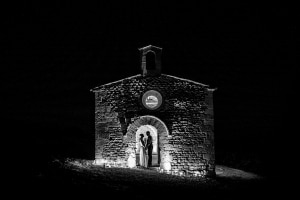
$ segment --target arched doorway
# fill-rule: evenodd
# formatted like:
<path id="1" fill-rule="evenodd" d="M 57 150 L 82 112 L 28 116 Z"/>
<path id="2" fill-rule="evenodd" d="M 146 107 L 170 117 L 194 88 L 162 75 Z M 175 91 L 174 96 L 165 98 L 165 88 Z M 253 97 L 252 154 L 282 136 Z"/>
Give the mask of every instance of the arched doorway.
<path id="1" fill-rule="evenodd" d="M 166 164 L 169 165 L 171 161 L 169 154 L 168 146 L 169 134 L 167 127 L 163 121 L 158 118 L 154 116 L 146 115 L 147 116 L 142 116 L 136 119 L 133 123 L 129 125 L 127 135 L 128 141 L 132 141 L 133 142 L 130 138 L 134 139 L 134 147 L 132 146 L 127 148 L 134 148 L 135 150 L 136 165 L 138 166 L 139 164 L 139 153 L 138 144 L 139 134 L 141 133 L 145 134 L 147 130 L 151 132 L 150 133 L 153 138 L 153 149 L 152 164 L 153 166 L 165 168 Z"/>

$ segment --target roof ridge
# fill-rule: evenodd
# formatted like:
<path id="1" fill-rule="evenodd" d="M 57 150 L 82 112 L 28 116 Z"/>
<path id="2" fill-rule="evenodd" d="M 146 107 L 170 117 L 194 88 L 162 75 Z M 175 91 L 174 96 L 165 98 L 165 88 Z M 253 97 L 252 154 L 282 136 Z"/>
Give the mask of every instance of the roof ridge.
<path id="1" fill-rule="evenodd" d="M 163 75 L 174 78 L 186 81 L 197 84 L 198 85 L 205 86 L 203 87 L 208 87 L 210 86 L 199 82 L 188 79 L 182 78 L 176 76 L 165 74 L 161 74 Z"/>
<path id="2" fill-rule="evenodd" d="M 124 80 L 133 78 L 137 77 L 142 76 L 141 74 L 137 74 L 137 75 L 132 76 L 121 79 L 116 81 L 104 84 L 98 86 L 93 88 L 94 89 L 90 89 L 90 91 L 94 91 L 101 87 L 110 85 L 116 83 L 120 82 Z"/>
<path id="3" fill-rule="evenodd" d="M 94 89 L 90 89 L 91 92 L 93 92 L 105 86 L 107 86 L 117 83 L 122 82 L 122 81 L 138 77 L 142 77 L 141 73 L 136 75 L 128 77 L 112 82 L 104 84 L 98 86 L 93 88 Z M 171 75 L 165 74 L 160 74 L 164 76 L 173 78 L 192 83 L 205 87 L 209 87 L 210 86 L 199 82 L 188 79 L 183 78 Z M 211 90 L 216 90 L 212 88 Z"/>

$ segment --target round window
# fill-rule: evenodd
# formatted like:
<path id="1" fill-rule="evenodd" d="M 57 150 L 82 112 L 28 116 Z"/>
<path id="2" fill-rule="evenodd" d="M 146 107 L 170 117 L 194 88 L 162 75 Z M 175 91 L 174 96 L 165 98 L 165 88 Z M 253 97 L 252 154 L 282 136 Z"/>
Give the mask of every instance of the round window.
<path id="1" fill-rule="evenodd" d="M 154 90 L 150 90 L 148 91 L 143 94 L 142 101 L 143 105 L 148 109 L 153 110 L 158 109 L 162 103 L 162 98 L 161 94 L 157 91 Z"/>

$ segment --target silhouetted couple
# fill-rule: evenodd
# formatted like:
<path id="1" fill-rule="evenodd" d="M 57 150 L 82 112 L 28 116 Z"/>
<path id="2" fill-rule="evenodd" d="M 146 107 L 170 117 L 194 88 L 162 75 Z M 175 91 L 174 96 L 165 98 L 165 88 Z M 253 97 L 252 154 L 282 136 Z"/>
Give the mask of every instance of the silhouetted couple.
<path id="1" fill-rule="evenodd" d="M 152 157 L 153 145 L 152 143 L 153 141 L 149 131 L 146 131 L 147 139 L 146 137 L 145 139 L 143 134 L 140 134 L 140 141 L 139 139 L 140 147 L 140 166 L 147 167 L 151 167 L 152 163 Z"/>

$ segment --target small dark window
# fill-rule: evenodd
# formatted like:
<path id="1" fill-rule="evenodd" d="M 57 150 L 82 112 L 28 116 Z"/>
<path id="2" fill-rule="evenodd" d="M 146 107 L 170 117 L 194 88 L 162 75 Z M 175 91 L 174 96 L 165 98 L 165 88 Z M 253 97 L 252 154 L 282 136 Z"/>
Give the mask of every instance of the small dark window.
<path id="1" fill-rule="evenodd" d="M 133 118 L 134 117 L 134 113 L 131 111 L 129 111 L 125 113 L 125 118 Z"/>
<path id="2" fill-rule="evenodd" d="M 123 117 L 119 117 L 120 124 L 121 122 L 122 124 L 125 123 L 125 118 Z"/>
<path id="3" fill-rule="evenodd" d="M 150 53 L 149 51 L 146 55 L 146 69 L 149 70 L 155 70 L 156 66 L 155 68 L 155 55 L 154 53 L 150 51 Z"/>

